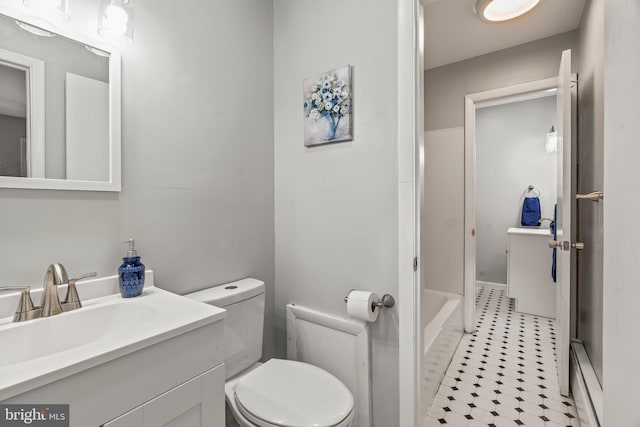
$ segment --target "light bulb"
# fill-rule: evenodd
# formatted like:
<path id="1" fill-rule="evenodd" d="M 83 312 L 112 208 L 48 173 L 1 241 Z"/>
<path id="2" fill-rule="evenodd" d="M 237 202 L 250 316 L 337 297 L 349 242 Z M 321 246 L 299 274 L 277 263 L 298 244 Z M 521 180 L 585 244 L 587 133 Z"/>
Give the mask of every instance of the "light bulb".
<path id="1" fill-rule="evenodd" d="M 109 5 L 105 11 L 105 15 L 103 23 L 105 28 L 109 30 L 114 34 L 121 35 L 125 34 L 127 29 L 128 16 L 126 12 L 121 7 L 113 5 Z"/>
<path id="2" fill-rule="evenodd" d="M 116 44 L 121 45 L 131 43 L 133 35 L 133 0 L 102 0 L 102 12 L 100 15 L 98 33 L 104 38 Z"/>

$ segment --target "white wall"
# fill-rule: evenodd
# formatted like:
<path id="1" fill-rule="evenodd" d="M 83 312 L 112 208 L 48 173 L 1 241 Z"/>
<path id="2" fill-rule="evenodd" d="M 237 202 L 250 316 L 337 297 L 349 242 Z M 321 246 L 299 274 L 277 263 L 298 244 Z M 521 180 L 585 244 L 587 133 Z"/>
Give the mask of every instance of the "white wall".
<path id="1" fill-rule="evenodd" d="M 286 347 L 285 322 L 285 304 L 291 302 L 346 317 L 345 294 L 353 288 L 397 295 L 398 272 L 397 61 L 397 3 L 381 0 L 330 0 L 320 3 L 310 0 L 277 0 L 274 7 L 275 59 L 275 204 L 276 260 L 276 308 L 278 351 L 282 356 Z M 304 79 L 346 64 L 353 65 L 354 141 L 312 148 L 304 148 L 302 100 L 302 83 Z M 398 426 L 398 320 L 395 308 L 384 312 L 372 327 L 373 418 L 375 427 Z"/>
<path id="2" fill-rule="evenodd" d="M 26 138 L 27 123 L 25 118 L 16 117 L 0 114 L 0 176 L 21 176 L 21 167 L 22 161 L 26 156 L 21 155 L 20 142 L 21 138 Z"/>
<path id="3" fill-rule="evenodd" d="M 640 248 L 637 243 L 640 238 L 640 225 L 637 220 L 640 210 L 640 169 L 637 161 L 640 156 L 640 145 L 637 140 L 640 133 L 640 108 L 638 104 L 640 88 L 636 83 L 640 70 L 640 58 L 637 54 L 637 43 L 640 38 L 640 2 L 624 0 L 605 0 L 604 91 L 604 226 L 604 253 L 603 368 L 604 426 L 629 427 L 640 425 L 640 408 L 636 386 L 640 381 L 640 369 L 637 356 L 640 352 L 640 335 L 636 330 L 640 322 L 640 287 L 638 281 L 640 274 Z"/>
<path id="4" fill-rule="evenodd" d="M 577 32 L 571 32 L 425 71 L 425 130 L 434 131 L 460 128 L 463 132 L 449 140 L 455 147 L 440 147 L 436 156 L 427 154 L 429 148 L 425 144 L 425 212 L 423 216 L 423 229 L 430 220 L 445 225 L 450 234 L 442 235 L 442 229 L 437 229 L 435 234 L 424 231 L 421 238 L 422 254 L 436 253 L 448 263 L 429 266 L 423 256 L 424 287 L 462 294 L 463 245 L 464 199 L 464 95 L 557 76 L 561 52 L 565 49 L 577 50 Z M 425 222 L 425 215 L 429 215 L 430 205 L 435 206 L 450 206 L 451 210 L 435 208 Z M 446 187 L 437 187 L 440 182 L 446 182 Z"/>
<path id="5" fill-rule="evenodd" d="M 96 270 L 100 276 L 115 274 L 124 252 L 123 240 L 135 236 L 143 263 L 156 271 L 158 286 L 181 294 L 250 275 L 267 283 L 267 313 L 265 333 L 265 356 L 273 355 L 273 58 L 273 5 L 267 0 L 190 1 L 188 6 L 170 0 L 136 0 L 134 43 L 123 50 L 122 80 L 123 142 L 123 192 L 107 193 L 0 189 L 0 272 L 0 285 L 21 284 L 40 286 L 47 266 L 53 262 L 63 262 L 71 275 Z M 98 1 L 70 0 L 71 25 L 95 31 Z"/>
<path id="6" fill-rule="evenodd" d="M 15 117 L 26 118 L 27 101 L 26 86 L 26 71 L 21 69 L 14 68 L 6 65 L 0 65 L 0 115 L 10 116 Z"/>
<path id="7" fill-rule="evenodd" d="M 476 109 L 476 189 L 477 193 L 476 212 L 476 279 L 481 281 L 506 284 L 507 276 L 507 228 L 521 226 L 522 191 L 529 185 L 534 185 L 540 192 L 542 218 L 553 218 L 557 189 L 557 154 L 545 152 L 546 134 L 556 121 L 556 97 L 552 96 L 497 106 Z M 545 221 L 542 228 L 548 228 L 549 222 Z"/>

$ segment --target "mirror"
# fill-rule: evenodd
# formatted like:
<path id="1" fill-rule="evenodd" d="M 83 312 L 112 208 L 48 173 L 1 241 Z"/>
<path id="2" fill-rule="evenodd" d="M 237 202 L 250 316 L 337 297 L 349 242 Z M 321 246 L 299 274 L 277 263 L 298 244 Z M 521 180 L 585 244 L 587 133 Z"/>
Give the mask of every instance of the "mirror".
<path id="1" fill-rule="evenodd" d="M 19 12 L 5 10 L 3 5 L 0 9 L 0 187 L 106 191 L 120 191 L 120 61 L 118 53 L 101 41 L 36 20 Z"/>

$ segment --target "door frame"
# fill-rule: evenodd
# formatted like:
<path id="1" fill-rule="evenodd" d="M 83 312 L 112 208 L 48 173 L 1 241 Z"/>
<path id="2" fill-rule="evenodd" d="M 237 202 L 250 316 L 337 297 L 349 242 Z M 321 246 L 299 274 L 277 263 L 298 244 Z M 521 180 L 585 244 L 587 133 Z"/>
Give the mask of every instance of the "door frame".
<path id="1" fill-rule="evenodd" d="M 466 332 L 471 333 L 475 331 L 476 269 L 476 176 L 476 109 L 478 103 L 553 89 L 558 87 L 558 77 L 553 77 L 546 79 L 539 80 L 471 94 L 465 96 L 464 156 L 464 250 L 463 254 L 464 306 L 464 326 Z"/>
<path id="2" fill-rule="evenodd" d="M 421 182 L 423 164 L 422 155 L 424 134 L 423 111 L 424 88 L 422 83 L 424 76 L 423 59 L 424 55 L 422 34 L 423 20 L 422 0 L 400 0 L 398 4 L 398 106 L 398 257 L 398 364 L 399 388 L 398 392 L 399 426 L 417 426 L 422 425 L 426 410 L 421 397 L 422 363 L 423 344 L 421 302 L 423 292 L 420 277 L 419 262 L 415 263 L 420 255 L 420 221 L 423 186 Z"/>

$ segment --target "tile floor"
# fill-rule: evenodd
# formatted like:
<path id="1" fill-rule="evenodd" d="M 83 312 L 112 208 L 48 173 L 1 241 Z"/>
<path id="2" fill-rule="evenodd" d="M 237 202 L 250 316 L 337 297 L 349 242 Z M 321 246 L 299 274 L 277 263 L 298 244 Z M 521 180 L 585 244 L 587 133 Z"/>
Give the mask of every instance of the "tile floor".
<path id="1" fill-rule="evenodd" d="M 512 300 L 506 296 L 503 289 L 479 286 L 476 299 L 477 331 L 473 334 L 465 334 L 461 341 L 425 420 L 424 427 L 445 426 L 465 427 L 488 426 L 492 427 L 513 426 L 553 427 L 560 426 L 579 426 L 573 399 L 560 396 L 555 355 L 555 322 L 550 319 L 515 312 Z"/>

